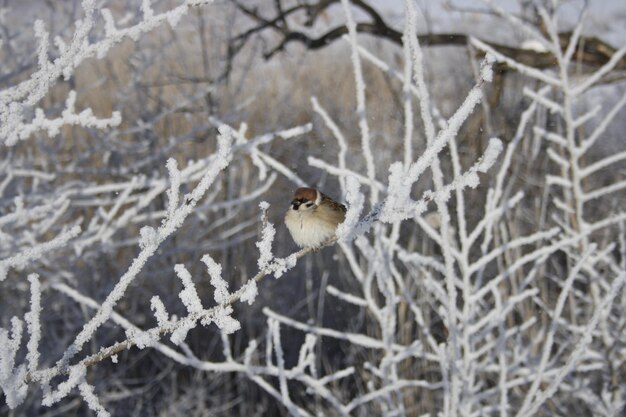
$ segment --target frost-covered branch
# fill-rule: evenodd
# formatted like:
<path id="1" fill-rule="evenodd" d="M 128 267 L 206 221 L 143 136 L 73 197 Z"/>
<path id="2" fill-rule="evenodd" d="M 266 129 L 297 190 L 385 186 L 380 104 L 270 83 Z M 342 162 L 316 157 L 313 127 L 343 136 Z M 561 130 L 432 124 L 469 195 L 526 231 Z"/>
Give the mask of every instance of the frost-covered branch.
<path id="1" fill-rule="evenodd" d="M 0 91 L 0 137 L 6 146 L 14 146 L 18 140 L 27 138 L 37 130 L 47 130 L 51 136 L 58 134 L 60 127 L 67 124 L 73 124 L 87 127 L 106 128 L 120 123 L 120 113 L 114 113 L 111 119 L 95 119 L 90 109 L 86 109 L 78 115 L 73 112 L 75 93 L 70 93 L 66 109 L 62 117 L 51 120 L 46 119 L 40 109 L 32 121 L 27 121 L 24 113 L 43 98 L 62 75 L 67 80 L 82 62 L 91 57 L 103 58 L 116 45 L 127 38 L 136 40 L 142 35 L 153 30 L 165 22 L 174 27 L 189 10 L 190 6 L 207 4 L 210 0 L 189 0 L 171 10 L 157 14 L 144 12 L 142 21 L 135 25 L 120 29 L 116 28 L 109 9 L 100 9 L 105 23 L 105 36 L 94 43 L 89 36 L 97 22 L 96 12 L 98 8 L 95 0 L 84 0 L 81 5 L 84 15 L 83 19 L 77 22 L 70 42 L 66 43 L 60 38 L 55 39 L 58 50 L 58 57 L 52 61 L 49 60 L 49 34 L 45 29 L 43 21 L 39 20 L 34 24 L 34 32 L 39 41 L 38 54 L 38 69 L 27 79 L 13 86 Z"/>

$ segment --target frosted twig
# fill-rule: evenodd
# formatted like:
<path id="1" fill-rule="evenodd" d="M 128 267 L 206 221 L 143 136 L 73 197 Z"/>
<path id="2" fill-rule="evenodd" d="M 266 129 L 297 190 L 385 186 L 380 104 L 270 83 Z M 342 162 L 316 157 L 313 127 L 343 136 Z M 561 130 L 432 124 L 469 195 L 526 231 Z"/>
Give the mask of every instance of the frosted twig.
<path id="1" fill-rule="evenodd" d="M 585 153 L 586 151 L 590 149 L 606 130 L 610 124 L 619 113 L 626 104 L 626 90 L 620 98 L 616 104 L 608 111 L 601 121 L 595 128 L 591 134 L 585 139 L 581 142 L 580 150 L 581 154 Z"/>
<path id="2" fill-rule="evenodd" d="M 563 286 L 552 315 L 552 322 L 548 332 L 545 337 L 545 341 L 543 345 L 543 350 L 540 363 L 536 372 L 537 375 L 527 392 L 523 403 L 521 407 L 522 410 L 528 408 L 536 393 L 539 388 L 543 373 L 545 371 L 552 349 L 554 337 L 558 327 L 558 319 L 561 315 L 565 302 L 576 279 L 583 265 L 587 261 L 589 257 L 596 249 L 595 245 L 591 245 L 590 247 L 583 255 L 570 272 L 568 277 Z"/>
<path id="3" fill-rule="evenodd" d="M 495 57 L 497 61 L 506 63 L 507 65 L 521 73 L 528 76 L 539 80 L 553 86 L 560 87 L 561 85 L 561 81 L 537 69 L 524 65 L 498 52 L 490 46 L 476 38 L 472 37 L 470 41 L 473 46 Z"/>
<path id="4" fill-rule="evenodd" d="M 289 396 L 289 391 L 285 374 L 285 367 L 284 356 L 282 348 L 282 342 L 280 339 L 280 325 L 278 321 L 269 319 L 268 322 L 268 331 L 272 334 L 274 350 L 276 355 L 276 361 L 278 369 L 280 391 L 283 403 L 285 404 L 292 414 L 296 411 L 296 415 L 298 414 Z"/>
<path id="5" fill-rule="evenodd" d="M 539 103 L 548 109 L 553 113 L 562 115 L 564 110 L 562 105 L 544 96 L 548 90 L 546 87 L 537 92 L 527 87 L 523 88 L 523 94 L 531 98 L 535 102 Z"/>
<path id="6" fill-rule="evenodd" d="M 535 414 L 541 405 L 557 391 L 563 379 L 567 376 L 580 360 L 584 352 L 591 340 L 593 332 L 602 316 L 612 305 L 615 298 L 626 282 L 626 273 L 622 273 L 615 278 L 608 292 L 585 327 L 584 333 L 576 345 L 576 347 L 569 357 L 565 365 L 559 370 L 557 375 L 552 379 L 548 387 L 537 395 L 531 404 L 526 407 L 522 407 L 516 415 L 518 417 Z"/>
<path id="7" fill-rule="evenodd" d="M 27 352 L 28 371 L 33 372 L 38 368 L 40 354 L 38 350 L 41 337 L 41 326 L 40 322 L 41 304 L 41 286 L 39 280 L 39 276 L 36 274 L 31 274 L 27 277 L 31 284 L 31 308 L 30 312 L 26 314 L 25 319 L 29 336 L 29 340 L 27 344 Z"/>
<path id="8" fill-rule="evenodd" d="M 336 139 L 339 147 L 338 160 L 339 171 L 346 171 L 346 166 L 347 142 L 343 134 L 335 122 L 328 114 L 324 108 L 320 105 L 316 97 L 312 97 L 311 100 L 314 111 L 318 113 L 328 128 Z M 343 195 L 346 191 L 345 184 L 345 178 L 339 177 L 339 184 Z M 310 159 L 308 164 L 312 165 Z"/>
<path id="9" fill-rule="evenodd" d="M 598 188 L 591 192 L 583 193 L 582 198 L 583 202 L 587 202 L 599 198 L 615 193 L 615 192 L 626 188 L 626 180 L 622 181 L 619 181 L 605 187 Z"/>
<path id="10" fill-rule="evenodd" d="M 71 229 L 61 233 L 50 241 L 35 245 L 17 254 L 3 260 L 0 260 L 0 281 L 2 281 L 6 278 L 9 268 L 14 268 L 21 269 L 28 265 L 29 263 L 42 257 L 45 253 L 64 246 L 72 239 L 76 237 L 81 231 L 80 226 L 74 226 Z"/>
<path id="11" fill-rule="evenodd" d="M 347 177 L 346 187 L 347 191 L 346 199 L 348 206 L 344 221 L 337 227 L 336 234 L 337 239 L 341 241 L 346 241 L 351 240 L 355 237 L 353 233 L 359 220 L 362 211 L 364 207 L 364 196 L 359 191 L 360 185 L 354 177 Z"/>
<path id="12" fill-rule="evenodd" d="M 22 135 L 22 130 L 29 124 L 24 122 L 23 110 L 32 106 L 43 98 L 62 74 L 67 80 L 77 67 L 86 59 L 94 56 L 103 57 L 114 46 L 126 38 L 136 39 L 143 34 L 151 31 L 166 21 L 173 26 L 188 12 L 189 6 L 202 3 L 206 5 L 209 1 L 189 0 L 184 4 L 159 14 L 150 14 L 150 19 L 144 19 L 135 26 L 122 29 L 115 29 L 110 16 L 106 18 L 108 29 L 104 38 L 92 44 L 89 39 L 89 35 L 94 25 L 96 5 L 95 0 L 85 0 L 82 4 L 85 17 L 78 21 L 71 41 L 68 45 L 62 44 L 59 57 L 53 61 L 47 60 L 48 36 L 41 21 L 35 25 L 35 31 L 39 40 L 39 68 L 28 79 L 0 92 L 0 139 L 8 146 L 14 145 Z M 92 118 L 91 113 L 84 113 L 83 119 L 78 123 L 91 119 L 91 123 L 101 123 Z M 119 121 L 119 117 L 114 115 L 111 122 L 115 123 Z M 40 116 L 39 123 L 44 121 Z M 68 112 L 68 120 L 71 118 Z"/>
<path id="13" fill-rule="evenodd" d="M 614 153 L 591 164 L 581 170 L 581 176 L 586 177 L 598 171 L 607 167 L 612 164 L 619 162 L 626 159 L 626 151 Z"/>
<path id="14" fill-rule="evenodd" d="M 367 307 L 367 301 L 359 297 L 354 296 L 354 295 L 343 292 L 339 290 L 333 286 L 329 285 L 326 289 L 328 293 L 344 301 L 357 306 L 363 307 Z"/>
<path id="15" fill-rule="evenodd" d="M 230 294 L 219 306 L 200 312 L 195 312 L 177 322 L 173 322 L 159 323 L 159 326 L 147 331 L 151 337 L 173 332 L 178 326 L 185 326 L 202 318 L 212 318 L 217 313 L 219 309 L 223 309 L 237 301 L 242 299 L 250 290 L 249 282 L 252 281 L 258 282 L 268 275 L 272 273 L 276 267 L 273 263 L 264 270 L 260 271 L 238 290 Z M 54 367 L 46 370 L 42 370 L 33 374 L 29 374 L 23 379 L 27 382 L 32 381 L 40 381 L 58 375 L 65 374 L 75 366 L 83 366 L 87 367 L 92 366 L 135 345 L 136 341 L 130 338 L 107 347 L 103 348 L 97 353 L 87 357 L 80 361 L 78 365 L 74 365 L 70 367 L 62 367 L 58 364 Z M 295 261 L 300 258 L 313 251 L 313 248 L 305 248 L 282 260 L 284 265 L 286 259 L 292 259 Z M 101 311 L 104 308 L 101 306 L 97 311 Z M 332 244 L 335 242 L 328 242 L 327 244 Z M 289 266 L 293 267 L 295 263 Z"/>
<path id="16" fill-rule="evenodd" d="M 508 12 L 501 7 L 493 0 L 482 0 L 482 2 L 486 4 L 501 17 L 510 23 L 516 28 L 525 33 L 532 39 L 537 42 L 547 51 L 554 52 L 554 45 L 548 41 L 536 27 L 529 24 L 513 14 Z"/>
<path id="17" fill-rule="evenodd" d="M 352 344 L 367 348 L 385 350 L 387 347 L 384 342 L 362 334 L 351 333 L 305 324 L 276 313 L 268 308 L 264 308 L 263 311 L 265 315 L 269 317 L 296 329 L 312 334 L 322 336 L 331 337 L 336 339 L 349 341 Z M 437 361 L 436 356 L 425 352 L 422 353 L 414 352 L 414 356 L 434 361 Z M 393 352 L 404 352 L 411 347 L 396 344 L 392 344 L 391 348 Z"/>
<path id="18" fill-rule="evenodd" d="M 308 164 L 313 167 L 319 168 L 323 170 L 329 174 L 337 176 L 339 180 L 345 182 L 345 179 L 350 176 L 356 179 L 362 184 L 366 185 L 372 188 L 376 188 L 382 191 L 386 191 L 386 187 L 382 182 L 378 181 L 371 182 L 371 180 L 365 176 L 357 173 L 348 169 L 344 169 L 336 167 L 325 162 L 317 158 L 309 156 L 307 159 Z"/>
<path id="19" fill-rule="evenodd" d="M 417 37 L 414 13 L 412 7 L 407 10 L 405 5 L 405 12 L 408 12 L 404 24 L 403 41 L 404 63 L 403 86 L 404 116 L 404 164 L 407 168 L 413 161 L 412 138 L 413 140 L 413 113 L 411 87 L 413 86 L 412 82 L 413 64 L 412 53 L 415 53 L 415 44 Z"/>
<path id="20" fill-rule="evenodd" d="M 75 91 L 70 91 L 66 103 L 66 109 L 62 112 L 62 116 L 57 118 L 52 119 L 46 118 L 42 109 L 35 110 L 35 117 L 29 122 L 11 126 L 16 133 L 12 134 L 3 132 L 0 128 L 0 135 L 5 136 L 10 136 L 5 145 L 14 145 L 17 140 L 24 140 L 29 138 L 36 132 L 41 131 L 45 131 L 50 138 L 60 135 L 62 126 L 78 126 L 103 130 L 113 127 L 119 126 L 122 120 L 120 112 L 114 111 L 110 118 L 97 118 L 90 108 L 85 109 L 79 113 L 75 113 L 75 105 L 76 95 Z"/>
<path id="21" fill-rule="evenodd" d="M 620 61 L 626 54 L 626 44 L 619 49 L 620 50 L 615 51 L 607 63 L 586 79 L 572 89 L 571 93 L 573 96 L 577 96 L 583 93 L 592 86 L 598 82 L 601 78 L 612 70 Z"/>
<path id="22" fill-rule="evenodd" d="M 23 331 L 23 322 L 16 317 L 11 318 L 11 332 L 0 327 L 0 386 L 4 394 L 6 403 L 10 408 L 14 408 L 21 404 L 25 397 L 27 392 L 27 387 L 25 380 L 27 373 L 25 365 L 15 367 L 15 362 L 17 353 L 20 347 Z"/>
<path id="23" fill-rule="evenodd" d="M 87 404 L 90 409 L 96 412 L 97 417 L 107 417 L 111 415 L 106 410 L 101 404 L 94 392 L 93 386 L 92 386 L 85 382 L 81 382 L 78 386 L 79 391 L 84 400 Z"/>
<path id="24" fill-rule="evenodd" d="M 260 241 L 255 244 L 259 249 L 259 257 L 257 262 L 260 271 L 267 268 L 274 257 L 272 251 L 272 246 L 276 232 L 275 227 L 267 220 L 267 211 L 270 205 L 266 202 L 262 202 L 260 205 L 262 212 L 261 217 L 262 227 L 262 237 Z"/>
<path id="25" fill-rule="evenodd" d="M 174 268 L 177 275 L 181 280 L 184 288 L 178 295 L 189 313 L 199 312 L 203 310 L 202 304 L 194 285 L 189 271 L 181 264 L 177 264 Z"/>
<path id="26" fill-rule="evenodd" d="M 141 270 L 148 259 L 154 254 L 161 243 L 179 228 L 220 172 L 229 164 L 232 157 L 232 134 L 230 129 L 223 128 L 218 139 L 218 149 L 212 159 L 212 163 L 196 187 L 185 196 L 185 203 L 178 208 L 171 217 L 167 218 L 157 230 L 145 227 L 142 230 L 142 238 L 140 242 L 142 249 L 106 299 L 94 317 L 85 325 L 72 344 L 65 352 L 58 365 L 61 369 L 67 366 L 71 358 L 79 352 L 84 344 L 92 337 L 95 332 L 106 320 L 110 315 L 114 306 L 123 295 L 132 281 Z"/>
<path id="27" fill-rule="evenodd" d="M 365 99 L 365 84 L 363 78 L 361 62 L 358 51 L 357 34 L 357 29 L 348 0 L 341 0 L 346 17 L 346 25 L 348 29 L 348 37 L 351 48 L 351 57 L 354 73 L 356 87 L 357 111 L 356 109 L 361 135 L 362 152 L 366 163 L 367 176 L 372 184 L 376 178 L 375 166 L 370 141 L 371 141 L 366 112 Z M 373 186 L 370 191 L 370 199 L 372 204 L 378 203 L 378 190 Z"/>

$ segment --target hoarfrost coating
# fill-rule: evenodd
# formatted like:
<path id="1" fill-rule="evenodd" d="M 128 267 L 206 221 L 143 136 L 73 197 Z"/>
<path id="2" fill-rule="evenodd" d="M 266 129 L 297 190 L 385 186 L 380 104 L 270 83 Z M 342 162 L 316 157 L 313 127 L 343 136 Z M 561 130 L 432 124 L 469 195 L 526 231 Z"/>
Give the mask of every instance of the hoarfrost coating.
<path id="1" fill-rule="evenodd" d="M 622 414 L 626 398 L 623 331 L 626 326 L 626 228 L 623 130 L 625 45 L 611 49 L 593 66 L 574 58 L 596 42 L 585 33 L 585 9 L 574 27 L 561 27 L 561 3 L 526 2 L 517 15 L 497 2 L 483 1 L 489 16 L 522 36 L 522 54 L 469 32 L 457 58 L 470 60 L 466 75 L 451 58 L 424 50 L 426 30 L 413 1 L 404 1 L 401 48 L 386 50 L 358 33 L 384 27 L 386 18 L 365 3 L 343 0 L 336 8 L 342 24 L 326 33 L 345 49 L 312 57 L 286 44 L 320 34 L 326 4 L 212 5 L 210 1 L 110 3 L 110 10 L 94 0 L 83 0 L 71 16 L 63 7 L 51 16 L 68 24 L 35 19 L 22 31 L 0 9 L 0 49 L 4 66 L 0 96 L 0 144 L 5 152 L 0 164 L 0 375 L 3 413 L 94 413 L 100 417 L 128 413 L 130 403 L 141 414 L 171 413 L 252 415 L 483 415 Z M 293 188 L 304 186 L 335 190 L 348 209 L 328 247 L 295 251 L 276 210 Z M 278 66 L 257 61 L 254 55 L 274 40 L 261 35 L 267 27 L 285 39 L 278 49 L 286 51 Z M 223 10 L 245 16 L 224 26 Z M 259 45 L 247 49 L 243 40 L 254 33 Z M 354 80 L 336 85 L 342 70 Z M 321 71 L 332 58 L 332 75 Z M 307 13 L 304 24 L 291 13 Z M 547 58 L 538 65 L 527 57 Z"/>

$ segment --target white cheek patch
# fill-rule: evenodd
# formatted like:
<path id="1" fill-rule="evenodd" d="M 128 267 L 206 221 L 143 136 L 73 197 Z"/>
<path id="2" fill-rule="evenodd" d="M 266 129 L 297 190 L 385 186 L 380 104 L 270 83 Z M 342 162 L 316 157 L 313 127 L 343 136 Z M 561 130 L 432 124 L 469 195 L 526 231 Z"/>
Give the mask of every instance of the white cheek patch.
<path id="1" fill-rule="evenodd" d="M 321 203 L 322 199 L 322 195 L 320 191 L 318 190 L 316 190 L 316 195 L 315 206 L 319 206 Z"/>

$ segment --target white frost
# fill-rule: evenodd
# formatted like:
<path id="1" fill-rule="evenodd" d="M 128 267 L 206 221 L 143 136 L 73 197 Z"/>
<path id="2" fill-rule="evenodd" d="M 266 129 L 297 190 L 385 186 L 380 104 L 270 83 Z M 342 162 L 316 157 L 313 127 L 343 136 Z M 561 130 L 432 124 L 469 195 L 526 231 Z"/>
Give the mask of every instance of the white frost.
<path id="1" fill-rule="evenodd" d="M 221 265 L 217 263 L 206 253 L 201 260 L 207 267 L 208 272 L 210 276 L 210 280 L 211 284 L 214 288 L 214 298 L 217 304 L 222 304 L 227 301 L 230 296 L 228 289 L 229 285 L 222 277 L 222 269 Z"/>
<path id="2" fill-rule="evenodd" d="M 189 313 L 196 313 L 202 311 L 203 309 L 201 301 L 198 295 L 190 274 L 183 264 L 177 264 L 174 269 L 176 273 L 181 280 L 184 288 L 179 294 L 181 300 L 187 309 Z"/>
<path id="3" fill-rule="evenodd" d="M 256 245 L 259 249 L 260 253 L 257 262 L 260 271 L 267 268 L 273 258 L 272 247 L 273 241 L 276 234 L 276 230 L 272 224 L 267 220 L 267 211 L 270 205 L 264 201 L 258 204 L 262 211 L 261 216 L 263 227 L 260 241 L 256 242 Z"/>
<path id="4" fill-rule="evenodd" d="M 250 279 L 241 289 L 241 293 L 240 300 L 242 302 L 246 302 L 250 305 L 253 304 L 258 294 L 258 290 L 256 281 L 254 279 Z"/>
<path id="5" fill-rule="evenodd" d="M 159 297 L 156 295 L 151 298 L 151 310 L 153 311 L 156 318 L 159 326 L 162 326 L 169 322 L 169 317 L 166 309 L 163 303 Z"/>

